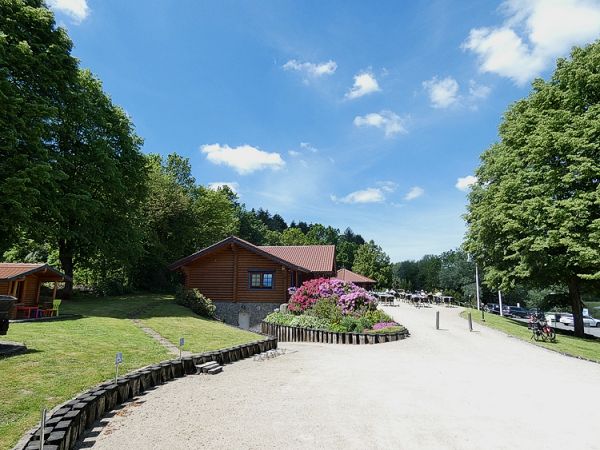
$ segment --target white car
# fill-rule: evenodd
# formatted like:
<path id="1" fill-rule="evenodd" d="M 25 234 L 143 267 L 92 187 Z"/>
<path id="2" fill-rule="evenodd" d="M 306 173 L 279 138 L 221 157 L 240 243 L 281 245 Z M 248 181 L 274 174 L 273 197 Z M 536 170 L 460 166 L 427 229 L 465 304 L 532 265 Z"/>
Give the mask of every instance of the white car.
<path id="1" fill-rule="evenodd" d="M 583 316 L 583 319 L 584 327 L 600 327 L 600 320 L 598 320 L 590 316 Z M 567 316 L 561 317 L 560 321 L 565 325 L 572 326 L 574 326 L 574 322 L 572 314 L 571 316 Z"/>

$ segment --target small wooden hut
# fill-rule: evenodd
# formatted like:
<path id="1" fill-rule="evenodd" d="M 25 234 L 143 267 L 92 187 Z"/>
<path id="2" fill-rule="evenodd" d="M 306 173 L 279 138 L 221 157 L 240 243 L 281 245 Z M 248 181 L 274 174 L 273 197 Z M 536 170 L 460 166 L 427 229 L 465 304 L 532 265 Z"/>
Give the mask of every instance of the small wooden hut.
<path id="1" fill-rule="evenodd" d="M 11 314 L 11 318 L 16 318 L 17 307 L 37 307 L 42 308 L 45 303 L 51 304 L 56 297 L 57 283 L 70 278 L 52 267 L 46 264 L 14 263 L 0 263 L 0 295 L 8 295 L 16 298 L 15 307 L 12 308 Z M 40 294 L 43 283 L 52 283 L 53 287 L 50 295 L 40 301 Z"/>

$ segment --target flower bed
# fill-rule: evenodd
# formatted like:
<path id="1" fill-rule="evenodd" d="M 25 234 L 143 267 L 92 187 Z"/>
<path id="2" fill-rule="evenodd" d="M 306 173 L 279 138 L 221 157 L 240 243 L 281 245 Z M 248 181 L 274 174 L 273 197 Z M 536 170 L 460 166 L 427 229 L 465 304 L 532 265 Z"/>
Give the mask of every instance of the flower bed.
<path id="1" fill-rule="evenodd" d="M 280 325 L 262 321 L 262 332 L 267 333 L 277 338 L 279 342 L 313 342 L 339 344 L 373 344 L 396 341 L 404 339 L 410 335 L 407 329 L 401 326 L 386 329 L 385 331 L 374 331 L 362 333 L 344 332 L 338 332 L 309 328 Z"/>
<path id="2" fill-rule="evenodd" d="M 325 279 L 321 278 L 306 282 L 292 293 L 288 306 L 288 313 L 275 312 L 266 317 L 263 323 L 263 332 L 272 331 L 275 336 L 281 334 L 281 340 L 291 340 L 287 331 L 297 329 L 305 329 L 328 333 L 335 333 L 337 337 L 326 341 L 331 343 L 334 339 L 347 343 L 354 343 L 352 338 L 346 338 L 343 334 L 373 335 L 400 334 L 404 337 L 408 335 L 406 329 L 394 321 L 389 315 L 378 309 L 376 300 L 368 291 L 353 284 L 336 279 Z M 303 336 L 293 340 L 312 340 L 309 334 L 295 333 L 293 336 Z M 286 327 L 284 331 L 276 327 Z M 324 335 L 323 339 L 327 339 L 329 335 Z"/>

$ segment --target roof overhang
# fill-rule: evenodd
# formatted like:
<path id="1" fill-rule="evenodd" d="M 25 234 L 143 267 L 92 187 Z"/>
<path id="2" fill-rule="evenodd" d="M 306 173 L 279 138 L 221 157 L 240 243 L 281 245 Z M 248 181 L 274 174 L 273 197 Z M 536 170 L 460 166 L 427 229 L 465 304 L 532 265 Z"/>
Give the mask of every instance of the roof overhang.
<path id="1" fill-rule="evenodd" d="M 20 281 L 24 280 L 26 276 L 34 275 L 38 276 L 42 281 L 62 281 L 66 280 L 71 281 L 71 278 L 60 272 L 47 264 L 42 264 L 42 265 L 25 270 L 19 273 L 9 277 L 4 278 L 0 278 L 0 280 L 5 281 Z"/>
<path id="2" fill-rule="evenodd" d="M 298 266 L 271 254 L 248 242 L 234 236 L 231 236 L 223 240 L 190 255 L 175 262 L 168 266 L 169 270 L 179 270 L 184 266 L 204 256 L 229 245 L 233 244 L 280 264 L 290 269 L 306 273 L 310 273 L 310 271 L 303 267 Z"/>

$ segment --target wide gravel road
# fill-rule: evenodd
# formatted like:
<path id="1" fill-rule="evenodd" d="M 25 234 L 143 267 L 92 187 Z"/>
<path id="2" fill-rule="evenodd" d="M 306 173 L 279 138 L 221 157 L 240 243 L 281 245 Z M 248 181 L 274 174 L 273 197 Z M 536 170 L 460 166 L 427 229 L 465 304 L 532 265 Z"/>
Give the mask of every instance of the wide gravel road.
<path id="1" fill-rule="evenodd" d="M 466 321 L 458 316 L 459 308 L 441 308 L 441 330 L 435 330 L 435 308 L 416 309 L 408 305 L 385 309 L 411 331 L 412 336 L 404 341 L 368 346 L 356 346 L 297 343 L 280 343 L 288 351 L 285 355 L 265 361 L 245 360 L 225 367 L 224 373 L 214 376 L 191 376 L 166 384 L 131 403 L 85 440 L 81 448 L 108 449 L 184 449 L 207 448 L 249 449 L 279 448 L 410 449 L 524 449 L 545 448 L 600 449 L 600 365 L 564 356 L 509 337 L 502 333 L 476 325 L 475 332 L 469 332 Z"/>

